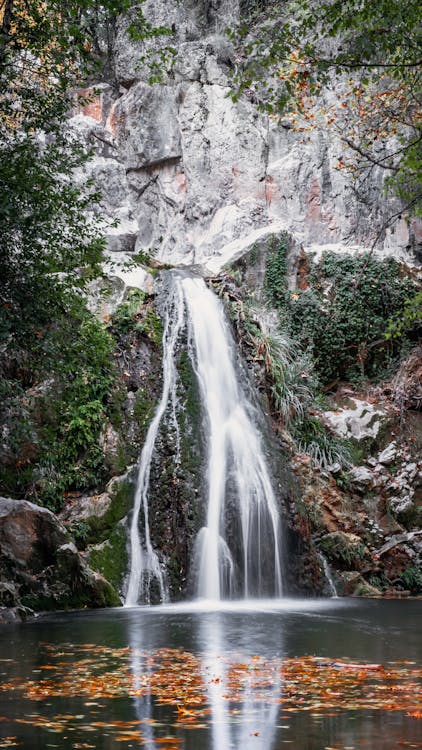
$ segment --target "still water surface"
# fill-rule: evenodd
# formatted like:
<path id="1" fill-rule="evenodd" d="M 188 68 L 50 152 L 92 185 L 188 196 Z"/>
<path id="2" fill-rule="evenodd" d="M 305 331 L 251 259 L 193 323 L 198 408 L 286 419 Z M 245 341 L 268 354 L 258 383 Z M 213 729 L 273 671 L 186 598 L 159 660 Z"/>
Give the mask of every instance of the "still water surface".
<path id="1" fill-rule="evenodd" d="M 46 616 L 25 625 L 7 626 L 0 630 L 0 747 L 42 748 L 115 750 L 119 748 L 157 750 L 294 750 L 398 750 L 422 747 L 421 667 L 420 662 L 422 601 L 332 599 L 220 604 L 219 609 L 197 605 L 118 609 Z"/>

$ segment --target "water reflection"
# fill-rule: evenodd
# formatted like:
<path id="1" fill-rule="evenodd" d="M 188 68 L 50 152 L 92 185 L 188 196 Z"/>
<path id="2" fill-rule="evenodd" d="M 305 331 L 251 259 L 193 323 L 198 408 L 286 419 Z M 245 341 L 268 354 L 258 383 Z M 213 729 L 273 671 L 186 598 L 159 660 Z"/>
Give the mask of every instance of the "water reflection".
<path id="1" fill-rule="evenodd" d="M 149 750 L 156 748 L 153 721 L 154 709 L 152 693 L 148 691 L 144 695 L 142 689 L 144 685 L 150 683 L 152 671 L 152 667 L 151 662 L 143 657 L 143 651 L 150 647 L 147 642 L 148 629 L 140 626 L 130 628 L 128 641 L 130 646 L 130 667 L 133 679 L 132 682 L 135 693 L 136 691 L 140 695 L 134 695 L 133 702 L 135 710 L 135 714 L 142 727 L 139 738 L 143 745 Z"/>
<path id="2" fill-rule="evenodd" d="M 222 658 L 226 648 L 225 620 L 222 613 L 216 613 L 197 620 L 202 642 L 208 644 L 208 650 L 201 654 L 201 668 L 207 692 L 211 714 L 210 720 L 211 724 L 212 750 L 221 750 L 225 748 L 236 748 L 262 750 L 272 750 L 274 745 L 279 707 L 278 702 L 281 692 L 281 687 L 278 669 L 274 669 L 272 684 L 263 688 L 266 694 L 264 700 L 261 691 L 256 691 L 256 676 L 252 670 L 243 670 L 242 690 L 234 714 L 230 699 L 235 688 L 230 670 L 237 665 L 249 665 L 255 654 L 243 650 L 233 654 L 228 661 Z"/>
<path id="3" fill-rule="evenodd" d="M 24 750 L 44 750 L 49 746 L 72 750 L 76 747 L 94 747 L 98 750 L 115 750 L 119 747 L 174 750 L 282 750 L 288 744 L 301 750 L 320 750 L 324 747 L 388 750 L 419 747 L 420 701 L 422 697 L 422 672 L 416 667 L 421 645 L 421 631 L 415 626 L 422 612 L 422 602 L 348 601 L 335 599 L 315 602 L 296 601 L 224 603 L 217 612 L 203 604 L 57 615 L 23 626 L 0 630 L 0 695 L 1 703 L 0 744 L 8 738 Z"/>

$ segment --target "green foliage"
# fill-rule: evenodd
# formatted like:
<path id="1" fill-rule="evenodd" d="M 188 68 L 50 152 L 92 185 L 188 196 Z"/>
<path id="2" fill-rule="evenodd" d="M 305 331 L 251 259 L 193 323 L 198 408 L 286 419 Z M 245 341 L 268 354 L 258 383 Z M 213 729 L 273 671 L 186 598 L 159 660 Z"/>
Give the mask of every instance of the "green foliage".
<path id="1" fill-rule="evenodd" d="M 162 342 L 163 334 L 163 328 L 162 323 L 159 317 L 151 307 L 147 311 L 141 324 L 141 329 L 148 338 L 154 343 L 158 346 L 160 346 Z"/>
<path id="2" fill-rule="evenodd" d="M 151 400 L 146 390 L 142 388 L 137 393 L 134 405 L 134 416 L 140 429 L 142 438 L 145 437 L 152 417 L 155 409 L 155 405 Z"/>
<path id="3" fill-rule="evenodd" d="M 125 574 L 128 567 L 128 556 L 126 547 L 127 535 L 123 525 L 117 525 L 108 540 L 90 550 L 88 557 L 89 565 L 95 570 L 102 574 L 116 589 L 120 588 Z"/>
<path id="4" fill-rule="evenodd" d="M 254 359 L 262 364 L 266 375 L 267 385 L 267 390 L 276 413 L 282 418 L 284 424 L 289 424 L 294 418 L 303 417 L 306 407 L 311 402 L 313 385 L 311 373 L 311 364 L 290 338 L 284 334 L 275 326 L 270 314 L 265 309 L 255 310 L 251 308 L 247 311 L 249 317 L 245 324 L 245 328 L 255 353 Z"/>
<path id="5" fill-rule="evenodd" d="M 385 335 L 386 339 L 396 339 L 401 337 L 406 334 L 412 334 L 416 333 L 420 335 L 422 326 L 422 290 L 415 295 L 405 301 L 403 311 L 390 321 Z"/>
<path id="6" fill-rule="evenodd" d="M 323 537 L 318 544 L 319 547 L 328 560 L 334 562 L 344 569 L 359 569 L 362 563 L 368 556 L 368 551 L 365 545 L 356 537 L 340 532 L 332 532 Z"/>
<path id="7" fill-rule="evenodd" d="M 51 319 L 73 315 L 73 307 L 89 281 L 99 273 L 104 242 L 102 235 L 104 229 L 95 207 L 100 197 L 89 182 L 81 185 L 74 177 L 74 170 L 82 167 L 91 154 L 82 148 L 65 123 L 75 104 L 75 88 L 85 84 L 87 76 L 101 74 L 114 42 L 117 19 L 121 13 L 131 12 L 130 35 L 143 42 L 169 33 L 165 28 L 153 26 L 143 15 L 142 2 L 135 5 L 131 0 L 110 0 L 100 3 L 89 0 L 63 3 L 56 0 L 46 3 L 35 0 L 5 0 L 0 7 L 0 197 L 1 250 L 0 255 L 0 346 L 28 349 L 42 336 Z"/>
<path id="8" fill-rule="evenodd" d="M 58 318 L 33 348 L 20 352 L 19 364 L 12 352 L 3 361 L 3 377 L 11 395 L 3 400 L 0 407 L 1 422 L 8 425 L 8 441 L 10 456 L 1 463 L 0 488 L 8 494 L 27 497 L 56 510 L 60 508 L 65 490 L 81 490 L 95 487 L 104 477 L 103 453 L 99 445 L 99 438 L 107 420 L 108 398 L 115 374 L 111 356 L 115 344 L 102 324 L 86 310 L 80 301 L 79 308 L 73 307 L 71 318 Z M 28 389 L 23 376 L 28 373 L 37 386 Z"/>
<path id="9" fill-rule="evenodd" d="M 415 294 L 415 285 L 409 278 L 402 276 L 400 266 L 392 259 L 380 261 L 366 253 L 352 258 L 326 253 L 318 264 L 312 262 L 309 279 L 310 285 L 306 291 L 297 290 L 294 294 L 287 292 L 283 276 L 278 285 L 273 278 L 268 287 L 271 301 L 289 321 L 291 335 L 306 349 L 311 352 L 319 376 L 324 384 L 341 379 L 354 379 L 359 376 L 376 377 L 380 375 L 393 356 L 398 353 L 398 347 L 386 342 L 385 335 L 389 319 L 392 313 L 400 314 L 406 306 L 406 301 Z"/>
<path id="10" fill-rule="evenodd" d="M 287 273 L 287 265 L 288 237 L 287 233 L 282 233 L 279 238 L 273 238 L 269 251 L 267 255 L 265 281 L 264 288 L 268 298 L 276 308 L 282 308 L 285 296 L 285 289 Z"/>
<path id="11" fill-rule="evenodd" d="M 302 419 L 295 421 L 292 429 L 292 433 L 296 443 L 298 452 L 308 454 L 320 469 L 325 469 L 337 463 L 344 468 L 351 466 L 351 453 L 350 448 L 347 442 L 331 434 L 323 424 L 317 417 L 306 415 Z"/>
<path id="12" fill-rule="evenodd" d="M 403 570 L 399 577 L 399 580 L 405 589 L 410 590 L 411 593 L 415 594 L 419 594 L 422 590 L 422 572 L 420 568 L 415 566 L 409 566 Z"/>
<path id="13" fill-rule="evenodd" d="M 147 306 L 143 307 L 147 297 L 146 293 L 138 289 L 131 289 L 128 294 L 125 301 L 118 308 L 112 317 L 112 325 L 115 332 L 121 334 L 129 333 L 131 331 L 137 331 L 144 334 L 148 339 L 158 346 L 162 344 L 163 327 L 159 317 L 151 306 Z"/>
<path id="14" fill-rule="evenodd" d="M 118 333 L 127 333 L 132 330 L 141 330 L 141 325 L 137 319 L 137 317 L 144 302 L 146 297 L 145 293 L 139 289 L 130 289 L 125 300 L 118 308 L 112 317 L 112 324 Z"/>
<path id="15" fill-rule="evenodd" d="M 77 545 L 78 549 L 84 549 L 86 545 L 87 540 L 89 536 L 90 528 L 89 524 L 85 521 L 80 521 L 75 523 L 71 525 L 70 531 Z"/>

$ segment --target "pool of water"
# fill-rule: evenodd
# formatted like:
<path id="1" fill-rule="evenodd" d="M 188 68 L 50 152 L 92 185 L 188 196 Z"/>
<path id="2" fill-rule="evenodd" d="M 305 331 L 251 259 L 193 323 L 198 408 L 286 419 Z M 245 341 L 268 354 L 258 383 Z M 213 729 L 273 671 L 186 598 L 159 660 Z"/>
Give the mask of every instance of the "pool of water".
<path id="1" fill-rule="evenodd" d="M 140 748 L 168 750 L 277 750 L 290 747 L 295 750 L 397 750 L 422 747 L 422 671 L 418 659 L 421 652 L 421 601 L 331 599 L 262 601 L 214 606 L 210 603 L 52 614 L 23 625 L 3 627 L 0 631 L 0 747 L 114 750 L 118 748 Z"/>

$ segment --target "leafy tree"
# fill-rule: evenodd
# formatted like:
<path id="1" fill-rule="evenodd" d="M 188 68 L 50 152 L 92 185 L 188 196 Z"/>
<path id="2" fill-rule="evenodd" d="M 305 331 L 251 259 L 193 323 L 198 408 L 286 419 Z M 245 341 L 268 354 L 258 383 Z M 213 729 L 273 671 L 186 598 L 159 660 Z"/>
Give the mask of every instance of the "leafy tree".
<path id="1" fill-rule="evenodd" d="M 91 277 L 99 273 L 103 243 L 101 226 L 94 210 L 99 197 L 90 184 L 77 185 L 74 178 L 75 169 L 82 166 L 91 154 L 82 148 L 66 126 L 66 118 L 75 101 L 75 91 L 90 75 L 102 76 L 107 66 L 119 14 L 131 10 L 132 0 L 80 0 L 52 1 L 34 0 L 0 0 L 0 220 L 1 234 L 0 273 L 2 284 L 0 291 L 0 337 L 10 350 L 14 344 L 29 348 L 40 339 L 49 321 L 60 314 L 69 314 L 72 306 Z M 131 34 L 139 40 L 169 33 L 167 29 L 154 27 L 144 18 L 141 1 L 132 12 Z"/>
<path id="2" fill-rule="evenodd" d="M 299 131 L 328 127 L 335 130 L 344 146 L 344 153 L 339 156 L 338 169 L 349 169 L 362 183 L 376 168 L 386 173 L 386 186 L 401 198 L 404 209 L 421 210 L 420 178 L 422 157 L 421 138 L 421 38 L 420 11 L 417 2 L 398 0 L 331 0 L 321 3 L 311 0 L 269 3 L 262 0 L 244 0 L 243 5 L 248 16 L 242 26 L 229 32 L 237 43 L 238 59 L 233 78 L 236 89 L 234 97 L 245 91 L 273 116 L 284 116 Z"/>
<path id="3" fill-rule="evenodd" d="M 106 76 L 118 17 L 133 6 L 131 0 L 63 0 L 0 0 L 0 423 L 6 426 L 3 435 L 7 455 L 0 468 L 7 468 L 0 481 L 6 491 L 25 494 L 58 508 L 61 491 L 73 486 L 92 486 L 103 475 L 98 439 L 105 420 L 105 407 L 112 379 L 111 338 L 85 307 L 84 294 L 88 282 L 100 273 L 104 243 L 97 205 L 99 197 L 91 184 L 75 181 L 75 173 L 92 155 L 80 145 L 65 123 L 75 102 L 75 90 L 90 78 Z M 133 11 L 132 33 L 140 40 L 167 33 L 165 29 L 155 29 L 144 19 L 141 1 Z"/>

